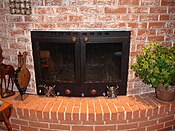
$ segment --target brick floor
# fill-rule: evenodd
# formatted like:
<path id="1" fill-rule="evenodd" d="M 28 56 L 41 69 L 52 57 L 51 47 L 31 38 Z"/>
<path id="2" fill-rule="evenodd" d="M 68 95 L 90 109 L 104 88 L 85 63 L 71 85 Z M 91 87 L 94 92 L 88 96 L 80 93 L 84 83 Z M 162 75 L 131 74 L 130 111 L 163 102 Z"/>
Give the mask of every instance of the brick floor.
<path id="1" fill-rule="evenodd" d="M 20 130 L 29 131 L 56 131 L 61 130 L 70 131 L 114 131 L 118 130 L 139 131 L 145 131 L 156 130 L 165 131 L 175 129 L 175 102 L 170 102 L 168 103 L 160 101 L 155 98 L 153 93 L 131 96 L 119 96 L 113 99 L 101 97 L 86 98 L 66 97 L 43 97 L 36 95 L 25 95 L 25 100 L 21 102 L 18 91 L 14 96 L 9 97 L 4 99 L 13 104 L 13 109 L 12 116 L 10 120 L 14 131 L 22 131 Z M 4 128 L 2 123 L 0 123 L 0 128 Z"/>

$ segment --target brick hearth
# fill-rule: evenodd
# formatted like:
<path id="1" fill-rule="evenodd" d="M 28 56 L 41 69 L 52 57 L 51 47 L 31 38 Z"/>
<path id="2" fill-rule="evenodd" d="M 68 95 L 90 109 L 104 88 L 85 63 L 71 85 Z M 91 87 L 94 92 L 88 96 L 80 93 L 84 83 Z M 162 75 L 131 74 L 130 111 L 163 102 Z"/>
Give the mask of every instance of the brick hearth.
<path id="1" fill-rule="evenodd" d="M 120 96 L 114 99 L 110 99 L 102 97 L 86 98 L 64 97 L 58 97 L 52 98 L 46 97 L 42 97 L 35 95 L 25 95 L 25 100 L 21 101 L 18 92 L 14 96 L 4 99 L 8 101 L 13 104 L 13 112 L 10 121 L 14 130 L 15 131 L 22 131 L 20 130 L 29 131 L 51 131 L 66 130 L 77 131 L 81 130 L 86 131 L 101 131 L 105 130 L 112 131 L 120 130 L 137 131 L 145 131 L 156 130 L 165 131 L 175 129 L 175 102 L 165 103 L 159 101 L 154 98 L 154 94 L 151 93 L 142 95 L 128 96 Z M 3 130 L 4 127 L 1 123 L 0 126 Z"/>

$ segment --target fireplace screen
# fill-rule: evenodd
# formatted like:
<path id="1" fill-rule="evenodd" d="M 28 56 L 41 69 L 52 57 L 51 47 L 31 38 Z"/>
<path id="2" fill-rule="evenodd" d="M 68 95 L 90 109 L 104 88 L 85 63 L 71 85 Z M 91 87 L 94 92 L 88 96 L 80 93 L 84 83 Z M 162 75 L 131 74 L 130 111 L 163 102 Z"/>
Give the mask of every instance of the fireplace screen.
<path id="1" fill-rule="evenodd" d="M 95 32 L 68 32 L 46 31 L 32 31 L 32 42 L 33 54 L 35 69 L 37 92 L 40 95 L 48 95 L 48 91 L 52 92 L 53 96 L 59 95 L 68 96 L 101 96 L 107 94 L 107 87 L 115 85 L 115 86 L 119 87 L 119 95 L 125 95 L 127 86 L 128 65 L 130 38 L 130 31 L 115 31 L 101 32 L 103 31 Z"/>

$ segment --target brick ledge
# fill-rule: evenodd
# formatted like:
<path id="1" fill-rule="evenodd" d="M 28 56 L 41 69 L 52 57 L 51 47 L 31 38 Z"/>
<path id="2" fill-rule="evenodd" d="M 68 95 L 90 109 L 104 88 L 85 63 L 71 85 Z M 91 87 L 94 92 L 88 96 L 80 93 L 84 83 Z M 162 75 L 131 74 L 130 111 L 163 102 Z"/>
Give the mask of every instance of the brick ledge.
<path id="1" fill-rule="evenodd" d="M 56 97 L 54 98 L 42 97 L 35 95 L 25 95 L 25 100 L 21 102 L 18 91 L 15 95 L 4 99 L 13 104 L 13 112 L 10 121 L 14 130 L 19 131 L 23 130 L 26 131 L 32 130 L 33 131 L 51 131 L 66 130 L 77 131 L 81 130 L 86 131 L 101 131 L 106 130 L 110 131 L 121 130 L 137 131 L 158 130 L 168 130 L 175 129 L 175 102 L 171 102 L 167 103 L 161 102 L 155 99 L 153 93 L 131 96 L 118 96 L 118 98 L 112 99 L 101 97 L 87 98 L 65 97 Z M 2 129 L 2 122 L 0 127 Z"/>

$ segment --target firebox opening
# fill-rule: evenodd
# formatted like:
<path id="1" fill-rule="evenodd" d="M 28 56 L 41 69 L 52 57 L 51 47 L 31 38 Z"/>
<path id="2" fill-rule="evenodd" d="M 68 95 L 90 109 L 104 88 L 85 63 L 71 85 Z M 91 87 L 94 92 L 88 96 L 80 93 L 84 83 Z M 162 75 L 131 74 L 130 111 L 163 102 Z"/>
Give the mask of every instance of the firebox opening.
<path id="1" fill-rule="evenodd" d="M 127 84 L 128 66 L 129 53 L 130 41 L 130 31 L 94 31 L 78 32 L 71 31 L 67 32 L 49 31 L 32 31 L 32 41 L 33 55 L 35 68 L 37 91 L 38 95 L 43 95 L 54 96 L 58 95 L 67 96 L 98 96 L 107 95 L 107 86 L 118 85 L 119 87 L 119 95 L 126 95 Z"/>

